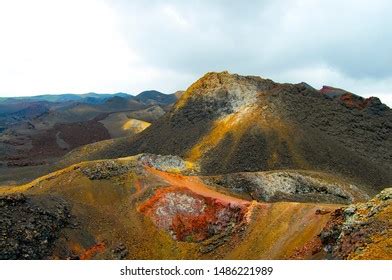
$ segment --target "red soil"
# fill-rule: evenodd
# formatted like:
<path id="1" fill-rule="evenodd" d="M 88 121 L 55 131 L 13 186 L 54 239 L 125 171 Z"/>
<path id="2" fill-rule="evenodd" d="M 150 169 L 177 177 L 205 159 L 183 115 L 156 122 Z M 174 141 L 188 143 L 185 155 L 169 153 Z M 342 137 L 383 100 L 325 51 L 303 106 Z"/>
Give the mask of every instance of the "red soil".
<path id="1" fill-rule="evenodd" d="M 311 258 L 322 250 L 322 244 L 320 239 L 317 236 L 305 243 L 303 247 L 297 248 L 293 254 L 291 255 L 289 259 L 311 259 Z"/>
<path id="2" fill-rule="evenodd" d="M 197 194 L 184 187 L 168 187 L 166 188 L 157 190 L 153 197 L 140 206 L 139 211 L 150 217 L 157 226 L 171 233 L 174 239 L 182 241 L 198 242 L 206 239 L 216 234 L 223 233 L 226 229 L 230 229 L 234 226 L 241 224 L 247 211 L 246 207 L 229 203 L 216 198 L 208 197 Z"/>
<path id="3" fill-rule="evenodd" d="M 96 255 L 96 254 L 104 251 L 106 247 L 105 243 L 104 242 L 100 242 L 91 247 L 87 249 L 80 255 L 80 259 L 82 260 L 86 260 L 90 259 Z"/>
<path id="4" fill-rule="evenodd" d="M 347 107 L 352 108 L 360 109 L 361 110 L 366 108 L 369 106 L 371 99 L 369 98 L 364 99 L 364 98 L 354 96 L 353 94 L 348 93 L 341 96 L 340 97 L 340 101 L 342 101 Z"/>
<path id="5" fill-rule="evenodd" d="M 335 98 L 338 98 L 343 104 L 349 108 L 355 108 L 361 110 L 366 108 L 370 105 L 372 98 L 363 98 L 354 94 L 335 88 L 328 86 L 323 86 L 320 92 L 327 95 L 332 94 L 337 94 Z"/>

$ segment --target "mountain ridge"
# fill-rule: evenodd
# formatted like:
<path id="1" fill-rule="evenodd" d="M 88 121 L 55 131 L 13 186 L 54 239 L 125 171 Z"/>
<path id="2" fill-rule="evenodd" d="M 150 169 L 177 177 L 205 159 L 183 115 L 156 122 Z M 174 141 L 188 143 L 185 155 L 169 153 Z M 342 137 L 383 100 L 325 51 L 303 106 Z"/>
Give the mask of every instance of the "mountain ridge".
<path id="1" fill-rule="evenodd" d="M 324 96 L 321 92 L 303 83 L 295 84 L 280 84 L 268 79 L 252 76 L 242 76 L 225 72 L 218 73 L 210 72 L 191 85 L 175 104 L 170 111 L 154 124 L 136 136 L 111 145 L 105 150 L 96 149 L 87 159 L 113 158 L 142 153 L 169 154 L 178 155 L 192 161 L 197 161 L 202 165 L 202 174 L 209 175 L 236 172 L 281 169 L 297 169 L 316 170 L 340 174 L 368 187 L 374 194 L 384 186 L 392 184 L 392 140 L 391 136 L 392 124 L 392 113 L 390 109 L 379 104 L 371 108 L 350 108 L 335 100 Z M 72 154 L 67 155 L 68 163 L 72 163 Z"/>

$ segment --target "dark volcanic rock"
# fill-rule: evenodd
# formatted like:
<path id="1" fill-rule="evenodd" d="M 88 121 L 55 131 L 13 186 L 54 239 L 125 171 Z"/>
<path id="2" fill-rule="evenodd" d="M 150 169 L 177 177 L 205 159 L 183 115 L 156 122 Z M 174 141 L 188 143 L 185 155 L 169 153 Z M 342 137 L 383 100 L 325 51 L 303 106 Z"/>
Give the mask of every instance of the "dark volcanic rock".
<path id="1" fill-rule="evenodd" d="M 107 179 L 127 173 L 134 165 L 126 164 L 121 163 L 113 160 L 114 161 L 103 161 L 90 164 L 88 166 L 81 168 L 81 172 L 91 180 L 100 180 Z"/>
<path id="2" fill-rule="evenodd" d="M 123 243 L 120 243 L 112 249 L 112 255 L 113 259 L 120 260 L 126 259 L 129 253 L 127 248 L 126 247 Z"/>
<path id="3" fill-rule="evenodd" d="M 65 201 L 59 198 L 43 196 L 38 197 L 32 196 L 26 196 L 22 194 L 5 196 L 0 197 L 0 259 L 43 259 L 50 258 L 54 243 L 58 237 L 59 233 L 67 224 L 70 218 L 69 207 Z"/>

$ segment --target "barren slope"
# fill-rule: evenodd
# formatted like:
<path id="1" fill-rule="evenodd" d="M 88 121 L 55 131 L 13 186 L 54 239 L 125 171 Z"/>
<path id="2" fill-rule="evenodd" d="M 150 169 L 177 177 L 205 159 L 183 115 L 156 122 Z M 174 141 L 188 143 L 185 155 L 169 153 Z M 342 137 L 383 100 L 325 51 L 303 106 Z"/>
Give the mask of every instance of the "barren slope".
<path id="1" fill-rule="evenodd" d="M 340 205 L 289 202 L 267 203 L 248 200 L 240 195 L 231 193 L 230 189 L 217 188 L 205 184 L 201 178 L 193 175 L 195 166 L 176 157 L 165 157 L 150 155 L 141 155 L 136 157 L 120 159 L 81 163 L 43 177 L 25 185 L 0 189 L 3 218 L 2 230 L 5 234 L 0 243 L 1 258 L 70 258 L 193 259 L 260 259 L 271 258 L 275 259 L 292 258 L 295 252 L 317 237 L 329 218 L 328 214 Z M 51 223 L 57 227 L 55 231 L 49 231 Z M 348 191 L 342 186 L 342 192 Z M 317 257 L 310 254 L 309 258 Z"/>

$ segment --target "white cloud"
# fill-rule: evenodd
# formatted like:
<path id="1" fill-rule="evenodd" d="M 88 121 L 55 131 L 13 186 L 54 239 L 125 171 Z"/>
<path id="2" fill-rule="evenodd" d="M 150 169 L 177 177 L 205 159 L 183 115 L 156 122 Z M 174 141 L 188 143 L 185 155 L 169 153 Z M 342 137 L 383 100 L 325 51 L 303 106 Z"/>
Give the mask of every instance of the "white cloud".
<path id="1" fill-rule="evenodd" d="M 0 46 L 0 71 L 1 81 L 0 90 L 2 95 L 29 94 L 61 92 L 84 92 L 93 90 L 112 91 L 115 84 L 120 87 L 128 84 L 134 71 L 129 65 L 141 63 L 141 59 L 128 45 L 118 30 L 115 13 L 104 3 L 99 1 L 49 1 L 17 1 L 0 2 L 0 33 L 2 38 Z M 142 66 L 137 72 L 143 71 Z"/>
<path id="2" fill-rule="evenodd" d="M 392 2 L 385 0 L 322 0 L 318 1 L 306 0 L 248 1 L 188 1 L 170 0 L 166 1 L 86 0 L 35 0 L 0 0 L 0 95 L 27 95 L 43 93 L 78 92 L 107 92 L 124 91 L 136 93 L 145 89 L 155 89 L 170 92 L 187 87 L 205 72 L 226 70 L 243 74 L 261 75 L 283 82 L 297 82 L 304 81 L 316 87 L 326 84 L 343 88 L 362 95 L 382 95 L 382 100 L 391 105 L 392 83 L 392 39 L 392 18 L 388 15 L 392 7 Z"/>
<path id="3" fill-rule="evenodd" d="M 175 28 L 186 29 L 188 29 L 190 26 L 190 22 L 181 15 L 176 9 L 176 8 L 170 5 L 164 5 L 162 9 L 164 15 L 166 15 L 168 20 L 172 22 Z"/>

